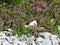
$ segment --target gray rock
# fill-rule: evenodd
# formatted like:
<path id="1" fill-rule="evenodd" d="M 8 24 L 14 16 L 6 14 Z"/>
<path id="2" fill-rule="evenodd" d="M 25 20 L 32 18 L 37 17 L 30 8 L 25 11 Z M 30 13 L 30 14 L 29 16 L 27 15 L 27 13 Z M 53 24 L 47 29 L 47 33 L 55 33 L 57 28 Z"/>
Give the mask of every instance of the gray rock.
<path id="1" fill-rule="evenodd" d="M 13 45 L 11 44 L 6 40 L 3 40 L 3 45 Z"/>
<path id="2" fill-rule="evenodd" d="M 2 31 L 4 32 L 0 32 L 0 45 L 59 45 L 60 41 L 60 35 L 54 35 L 48 32 L 43 32 L 39 33 L 39 35 L 40 36 L 36 37 L 33 35 L 32 37 L 32 35 L 28 37 L 26 35 L 22 35 L 22 37 L 18 37 L 18 35 L 17 33 L 14 37 L 12 34 L 12 32 L 8 31 Z"/>
<path id="3" fill-rule="evenodd" d="M 41 32 L 43 33 L 39 33 L 39 35 L 44 37 L 45 39 L 49 39 L 50 38 L 52 34 L 48 32 Z"/>
<path id="4" fill-rule="evenodd" d="M 42 45 L 44 40 L 42 37 L 38 37 L 36 40 L 36 44 L 38 45 Z"/>
<path id="5" fill-rule="evenodd" d="M 49 39 L 45 39 L 42 44 L 43 45 L 52 45 L 51 40 Z"/>
<path id="6" fill-rule="evenodd" d="M 51 40 L 53 45 L 60 45 L 58 43 L 57 36 L 58 35 L 51 35 Z"/>
<path id="7" fill-rule="evenodd" d="M 60 43 L 60 35 L 59 34 L 57 38 L 59 45 Z"/>

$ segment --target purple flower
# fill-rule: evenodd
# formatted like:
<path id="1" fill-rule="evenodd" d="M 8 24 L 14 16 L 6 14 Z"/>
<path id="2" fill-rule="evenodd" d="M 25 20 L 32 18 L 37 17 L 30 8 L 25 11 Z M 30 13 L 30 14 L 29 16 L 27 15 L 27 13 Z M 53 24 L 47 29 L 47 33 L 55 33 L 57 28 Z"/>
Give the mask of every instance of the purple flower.
<path id="1" fill-rule="evenodd" d="M 40 12 L 42 9 L 39 7 L 37 7 L 36 10 L 36 12 Z"/>
<path id="2" fill-rule="evenodd" d="M 0 23 L 2 20 L 2 18 L 0 18 Z"/>
<path id="3" fill-rule="evenodd" d="M 14 7 L 14 12 L 21 12 L 21 9 L 16 7 Z"/>
<path id="4" fill-rule="evenodd" d="M 11 23 L 12 22 L 13 24 L 14 20 L 9 20 L 5 23 Z"/>
<path id="5" fill-rule="evenodd" d="M 38 2 L 39 4 L 46 8 L 47 6 L 45 1 L 40 1 L 42 2 Z"/>
<path id="6" fill-rule="evenodd" d="M 0 27 L 2 27 L 3 23 L 3 21 L 1 17 L 0 19 Z"/>
<path id="7" fill-rule="evenodd" d="M 43 7 L 46 7 L 46 3 L 43 3 Z"/>
<path id="8" fill-rule="evenodd" d="M 4 24 L 0 23 L 0 27 L 2 27 L 2 25 Z"/>
<path id="9" fill-rule="evenodd" d="M 6 4 L 4 1 L 2 5 L 5 6 Z"/>
<path id="10" fill-rule="evenodd" d="M 37 30 L 39 28 L 36 26 L 32 26 L 32 29 Z"/>
<path id="11" fill-rule="evenodd" d="M 57 1 L 60 2 L 60 0 Z"/>
<path id="12" fill-rule="evenodd" d="M 45 1 L 40 3 L 43 5 L 41 6 L 46 7 L 46 2 Z"/>
<path id="13" fill-rule="evenodd" d="M 27 15 L 24 13 L 21 15 L 24 17 Z"/>

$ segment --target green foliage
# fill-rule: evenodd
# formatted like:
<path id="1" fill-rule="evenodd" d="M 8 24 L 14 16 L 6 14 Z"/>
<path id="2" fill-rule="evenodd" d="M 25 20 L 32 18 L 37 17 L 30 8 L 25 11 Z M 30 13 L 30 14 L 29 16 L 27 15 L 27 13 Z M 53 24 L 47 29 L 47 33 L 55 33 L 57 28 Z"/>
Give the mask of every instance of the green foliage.
<path id="1" fill-rule="evenodd" d="M 26 1 L 22 0 L 2 0 L 9 4 L 11 4 L 16 5 L 20 3 L 24 3 Z M 0 2 L 1 2 L 1 1 L 0 0 Z"/>
<path id="2" fill-rule="evenodd" d="M 19 34 L 17 35 L 22 36 L 22 34 L 29 36 L 30 30 L 29 28 L 23 28 L 22 31 L 14 32 L 13 31 L 13 35 Z"/>
<path id="3" fill-rule="evenodd" d="M 4 24 L 3 24 L 3 26 L 0 28 L 0 30 L 3 30 L 5 26 L 6 28 L 12 28 L 14 32 L 13 32 L 13 35 L 18 34 L 20 37 L 22 34 L 26 34 L 28 36 L 31 31 L 37 33 L 41 31 L 40 28 L 42 25 L 46 30 L 43 31 L 49 31 L 52 30 L 54 34 L 55 33 L 55 34 L 58 34 L 60 31 L 58 31 L 58 28 L 56 27 L 57 24 L 60 23 L 60 4 L 58 3 L 58 0 L 34 0 L 32 1 L 32 0 L 4 0 L 6 2 L 7 6 L 2 6 L 2 4 L 0 4 L 0 16 L 1 17 Z M 24 28 L 24 24 L 25 24 L 29 22 L 30 23 L 33 19 L 38 21 L 38 25 L 37 25 L 38 29 L 37 30 L 29 29 L 29 28 Z M 9 21 L 9 20 L 14 20 L 14 22 L 12 23 L 9 22 L 9 23 L 6 23 L 7 21 Z M 40 10 L 41 9 L 41 11 L 36 11 L 36 8 L 39 7 L 38 10 Z M 12 7 L 9 7 L 10 5 L 7 4 L 12 4 L 13 6 Z M 51 23 L 51 19 L 56 19 Z M 1 23 L 1 20 L 0 20 Z M 17 5 L 15 6 L 15 5 Z M 39 9 L 39 8 L 41 8 Z M 0 3 L 1 3 L 1 2 Z M 41 4 L 40 4 L 41 3 Z M 38 30 L 39 29 L 39 30 Z"/>
<path id="4" fill-rule="evenodd" d="M 24 0 L 11 0 L 13 5 L 16 5 L 20 3 L 24 3 Z"/>
<path id="5" fill-rule="evenodd" d="M 54 5 L 55 4 L 58 4 L 58 0 L 53 0 Z"/>
<path id="6" fill-rule="evenodd" d="M 55 35 L 56 34 L 60 34 L 60 31 L 57 26 L 55 26 L 53 31 Z"/>

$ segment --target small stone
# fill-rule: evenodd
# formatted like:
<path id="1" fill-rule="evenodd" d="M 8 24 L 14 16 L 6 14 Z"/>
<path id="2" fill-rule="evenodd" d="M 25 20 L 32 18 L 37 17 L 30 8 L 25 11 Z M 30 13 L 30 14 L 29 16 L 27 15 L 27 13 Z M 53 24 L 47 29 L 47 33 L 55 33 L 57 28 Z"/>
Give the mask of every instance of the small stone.
<path id="1" fill-rule="evenodd" d="M 55 20 L 53 17 L 51 20 L 51 22 L 52 24 Z"/>
<path id="2" fill-rule="evenodd" d="M 12 32 L 12 29 L 10 28 L 7 29 L 9 30 L 7 31 Z"/>
<path id="3" fill-rule="evenodd" d="M 28 28 L 30 26 L 28 25 L 24 25 L 25 28 Z"/>
<path id="4" fill-rule="evenodd" d="M 37 26 L 37 21 L 35 20 L 31 22 L 27 25 L 24 25 L 25 28 L 35 26 Z"/>
<path id="5" fill-rule="evenodd" d="M 36 20 L 33 21 L 28 24 L 31 26 L 36 26 L 37 24 Z"/>

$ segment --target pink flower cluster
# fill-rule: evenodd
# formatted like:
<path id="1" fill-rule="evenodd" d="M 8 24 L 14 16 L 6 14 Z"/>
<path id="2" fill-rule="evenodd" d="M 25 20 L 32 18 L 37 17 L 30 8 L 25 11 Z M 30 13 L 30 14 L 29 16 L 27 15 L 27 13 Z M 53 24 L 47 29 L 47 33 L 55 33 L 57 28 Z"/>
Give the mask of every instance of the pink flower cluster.
<path id="1" fill-rule="evenodd" d="M 45 11 L 47 8 L 46 2 L 44 1 L 40 1 L 42 2 L 38 2 L 40 6 L 38 7 L 36 7 L 36 12 L 38 12 Z M 42 6 L 44 8 L 39 7 Z"/>
<path id="2" fill-rule="evenodd" d="M 20 8 L 14 7 L 14 12 L 19 12 L 20 13 L 21 12 Z"/>
<path id="3" fill-rule="evenodd" d="M 3 25 L 3 21 L 1 17 L 0 19 L 0 27 L 4 26 Z"/>
<path id="4" fill-rule="evenodd" d="M 60 0 L 57 1 L 60 3 Z"/>
<path id="5" fill-rule="evenodd" d="M 38 27 L 37 26 L 33 26 L 32 29 L 37 30 L 38 30 Z"/>
<path id="6" fill-rule="evenodd" d="M 45 1 L 39 1 L 41 2 L 37 2 L 44 7 L 46 7 L 47 6 Z"/>
<path id="7" fill-rule="evenodd" d="M 42 9 L 40 7 L 36 7 L 36 12 L 41 12 Z"/>
<path id="8" fill-rule="evenodd" d="M 9 20 L 5 23 L 13 23 L 15 21 L 13 20 Z"/>

